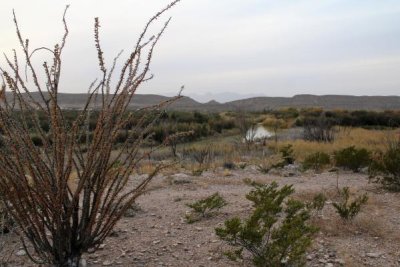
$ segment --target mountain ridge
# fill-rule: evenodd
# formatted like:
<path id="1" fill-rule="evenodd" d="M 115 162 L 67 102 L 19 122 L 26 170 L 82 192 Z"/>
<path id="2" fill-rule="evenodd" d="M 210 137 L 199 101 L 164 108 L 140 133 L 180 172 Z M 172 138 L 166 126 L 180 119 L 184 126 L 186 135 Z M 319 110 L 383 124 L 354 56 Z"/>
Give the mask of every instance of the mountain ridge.
<path id="1" fill-rule="evenodd" d="M 307 108 L 316 107 L 331 110 L 336 109 L 359 110 L 395 110 L 400 109 L 400 96 L 365 96 L 343 95 L 322 95 L 300 94 L 292 97 L 254 97 L 222 103 L 212 100 L 206 103 L 200 103 L 189 97 L 185 96 L 170 105 L 167 109 L 180 110 L 193 110 L 215 112 L 240 110 L 247 111 L 259 111 L 263 110 L 287 108 L 291 107 L 296 108 Z M 171 99 L 171 97 L 153 94 L 136 94 L 129 105 L 129 109 L 137 109 L 159 104 L 161 102 Z M 75 94 L 65 93 L 59 93 L 59 104 L 62 109 L 81 109 L 83 106 L 88 95 L 84 93 Z M 39 100 L 40 96 L 38 92 L 31 92 L 32 95 L 35 100 Z M 7 92 L 7 99 L 11 100 L 12 96 L 10 92 Z"/>

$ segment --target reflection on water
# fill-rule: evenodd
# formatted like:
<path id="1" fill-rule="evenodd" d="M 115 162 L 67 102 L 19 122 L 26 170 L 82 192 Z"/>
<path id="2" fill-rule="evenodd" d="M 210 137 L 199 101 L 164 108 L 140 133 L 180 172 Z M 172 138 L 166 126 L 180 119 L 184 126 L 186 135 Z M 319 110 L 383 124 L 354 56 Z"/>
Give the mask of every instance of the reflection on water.
<path id="1" fill-rule="evenodd" d="M 271 137 L 274 135 L 264 127 L 262 125 L 258 125 L 248 130 L 246 135 L 246 139 L 249 140 L 255 141 Z"/>

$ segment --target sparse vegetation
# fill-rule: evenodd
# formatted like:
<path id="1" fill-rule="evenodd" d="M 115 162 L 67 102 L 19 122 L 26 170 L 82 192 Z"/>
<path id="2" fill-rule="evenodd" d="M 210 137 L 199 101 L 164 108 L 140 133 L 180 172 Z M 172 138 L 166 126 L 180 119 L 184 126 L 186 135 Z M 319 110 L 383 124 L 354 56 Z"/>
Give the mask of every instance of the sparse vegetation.
<path id="1" fill-rule="evenodd" d="M 223 207 L 227 205 L 227 203 L 224 199 L 219 193 L 216 193 L 208 197 L 186 205 L 191 208 L 193 212 L 186 214 L 186 219 L 188 223 L 192 223 L 202 219 L 203 218 L 209 217 L 211 216 L 217 211 Z"/>
<path id="2" fill-rule="evenodd" d="M 326 166 L 330 164 L 330 156 L 327 154 L 323 152 L 315 152 L 315 153 L 308 155 L 304 160 L 302 164 L 304 170 L 312 169 L 316 171 L 320 171 Z"/>
<path id="3" fill-rule="evenodd" d="M 294 192 L 293 187 L 286 185 L 279 189 L 277 184 L 274 182 L 268 185 L 264 185 L 253 182 L 252 185 L 255 188 L 247 194 L 246 198 L 253 202 L 253 211 L 251 215 L 243 220 L 237 217 L 227 220 L 223 228 L 216 228 L 216 233 L 222 240 L 239 249 L 225 253 L 232 259 L 236 259 L 242 257 L 243 249 L 251 254 L 253 263 L 257 266 L 302 266 L 305 262 L 304 255 L 308 247 L 311 245 L 312 237 L 316 230 L 314 227 L 308 224 L 310 214 L 306 206 L 303 202 L 287 198 Z"/>
<path id="4" fill-rule="evenodd" d="M 370 169 L 370 173 L 371 177 L 374 181 L 379 183 L 383 185 L 383 187 L 389 190 L 398 192 L 400 189 L 400 139 L 393 142 L 389 142 L 387 150 L 384 152 L 377 152 L 373 158 L 372 163 Z"/>
<path id="5" fill-rule="evenodd" d="M 280 152 L 284 161 L 284 165 L 294 164 L 293 148 L 292 144 L 287 144 L 289 145 L 283 146 L 284 147 L 280 148 Z"/>
<path id="6" fill-rule="evenodd" d="M 368 198 L 367 194 L 365 194 L 358 196 L 352 201 L 350 199 L 350 190 L 348 187 L 344 187 L 340 192 L 340 195 L 341 199 L 339 203 L 332 203 L 332 204 L 341 218 L 347 221 L 349 221 L 353 219 L 360 211 L 363 206 L 367 203 L 368 199 Z"/>

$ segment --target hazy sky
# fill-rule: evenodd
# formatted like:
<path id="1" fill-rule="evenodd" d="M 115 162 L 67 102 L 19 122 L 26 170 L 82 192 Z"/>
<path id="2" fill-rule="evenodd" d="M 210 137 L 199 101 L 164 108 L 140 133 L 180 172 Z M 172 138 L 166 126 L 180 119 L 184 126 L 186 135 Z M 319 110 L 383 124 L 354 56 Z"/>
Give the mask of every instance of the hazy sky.
<path id="1" fill-rule="evenodd" d="M 400 95 L 400 0 L 201 0 L 183 0 L 163 18 L 173 17 L 171 24 L 159 45 L 155 54 L 151 71 L 155 76 L 154 80 L 141 89 L 139 93 L 153 93 L 164 94 L 178 91 L 182 84 L 186 85 L 185 94 L 232 92 L 242 94 L 258 94 L 270 96 L 289 96 L 306 93 L 313 94 L 396 95 Z M 165 0 L 120 0 L 116 1 L 84 0 L 57 1 L 51 0 L 0 0 L 0 51 L 8 53 L 18 45 L 12 21 L 12 8 L 15 8 L 24 37 L 30 38 L 32 46 L 51 46 L 60 39 L 62 32 L 61 15 L 66 4 L 72 4 L 67 16 L 70 34 L 64 56 L 63 80 L 61 90 L 65 92 L 85 92 L 91 81 L 99 75 L 93 41 L 93 18 L 99 16 L 101 23 L 101 36 L 106 59 L 109 63 L 121 49 L 129 50 L 149 17 L 169 2 Z M 35 59 L 40 60 L 45 53 L 36 54 Z"/>

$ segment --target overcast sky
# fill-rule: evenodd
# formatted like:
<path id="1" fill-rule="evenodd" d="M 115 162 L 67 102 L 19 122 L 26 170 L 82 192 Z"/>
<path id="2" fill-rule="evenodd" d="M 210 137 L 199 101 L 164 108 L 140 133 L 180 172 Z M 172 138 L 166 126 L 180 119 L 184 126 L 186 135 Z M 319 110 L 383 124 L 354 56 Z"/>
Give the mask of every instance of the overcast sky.
<path id="1" fill-rule="evenodd" d="M 144 86 L 139 93 L 169 94 L 178 90 L 184 83 L 186 95 L 228 92 L 243 94 L 274 96 L 291 96 L 297 94 L 400 95 L 400 0 L 201 0 L 183 0 L 162 18 L 173 17 L 171 24 L 157 48 L 151 70 L 155 75 L 154 80 Z M 60 39 L 63 30 L 61 19 L 65 4 L 71 4 L 67 17 L 70 33 L 64 56 L 64 65 L 61 91 L 66 92 L 85 92 L 91 81 L 99 75 L 93 41 L 93 17 L 101 17 L 101 35 L 106 59 L 110 64 L 113 57 L 122 49 L 129 51 L 147 19 L 170 1 L 163 0 L 127 0 L 109 1 L 97 0 L 71 1 L 37 0 L 0 0 L 0 51 L 8 53 L 18 45 L 12 21 L 12 9 L 15 9 L 24 37 L 30 38 L 31 46 L 51 46 Z M 40 60 L 45 53 L 35 55 L 35 60 Z"/>

